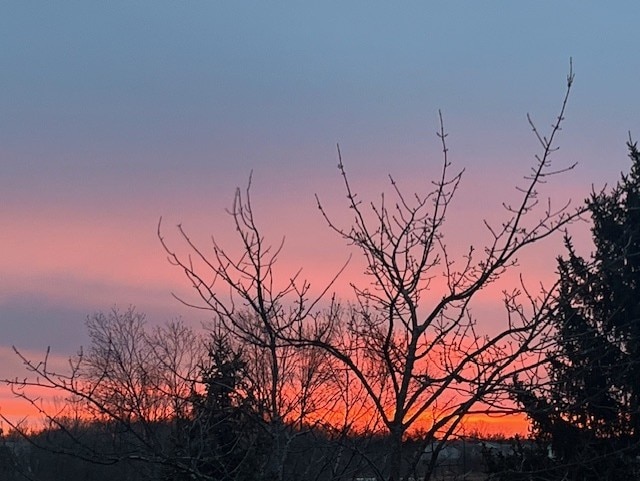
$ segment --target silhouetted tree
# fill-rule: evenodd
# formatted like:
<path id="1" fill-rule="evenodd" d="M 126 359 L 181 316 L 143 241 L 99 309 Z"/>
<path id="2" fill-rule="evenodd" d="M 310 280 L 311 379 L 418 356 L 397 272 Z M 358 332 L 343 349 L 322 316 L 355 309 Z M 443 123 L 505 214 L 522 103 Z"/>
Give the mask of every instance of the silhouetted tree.
<path id="1" fill-rule="evenodd" d="M 265 471 L 268 439 L 263 421 L 255 411 L 251 399 L 251 386 L 247 386 L 247 378 L 245 372 L 245 363 L 240 352 L 234 350 L 226 335 L 217 331 L 212 335 L 209 343 L 206 364 L 202 366 L 201 381 L 204 388 L 203 392 L 193 392 L 191 400 L 193 406 L 188 417 L 178 420 L 180 430 L 175 434 L 176 454 L 180 460 L 179 465 L 186 464 L 191 466 L 189 471 L 171 469 L 167 479 L 190 480 L 196 476 L 202 479 L 213 479 L 222 481 L 267 479 L 261 476 Z"/>
<path id="2" fill-rule="evenodd" d="M 36 436 L 0 414 L 3 421 L 36 446 L 58 455 L 65 455 L 104 465 L 128 462 L 147 465 L 151 477 L 155 477 L 154 468 L 173 463 L 177 469 L 189 472 L 190 466 L 170 457 L 170 434 L 175 427 L 175 420 L 190 417 L 193 410 L 192 393 L 200 391 L 202 385 L 198 367 L 205 358 L 202 341 L 179 321 L 151 330 L 146 328 L 144 315 L 130 308 L 124 312 L 115 309 L 107 313 L 97 313 L 86 320 L 90 343 L 88 348 L 71 357 L 66 370 L 53 368 L 49 360 L 49 351 L 41 361 L 30 360 L 15 349 L 28 371 L 29 377 L 7 380 L 16 395 L 32 405 L 42 416 L 45 424 L 43 435 Z M 61 400 L 55 405 L 42 399 L 44 391 L 48 391 L 51 397 L 58 396 Z M 141 478 L 145 473 L 146 468 L 138 470 L 137 478 Z"/>
<path id="3" fill-rule="evenodd" d="M 308 319 L 316 316 L 316 306 L 329 287 L 317 297 L 309 298 L 310 284 L 296 273 L 282 283 L 276 277 L 274 271 L 283 243 L 274 248 L 266 242 L 255 223 L 250 194 L 251 176 L 245 194 L 237 188 L 230 213 L 239 238 L 237 255 L 220 245 L 213 236 L 213 258 L 208 260 L 207 253 L 193 243 L 182 226 L 178 226 L 180 235 L 195 255 L 184 259 L 171 249 L 158 224 L 158 235 L 171 263 L 181 268 L 193 286 L 206 301 L 206 306 L 213 314 L 215 324 L 225 331 L 231 340 L 241 346 L 245 365 L 244 373 L 252 383 L 256 410 L 265 421 L 264 427 L 271 437 L 268 467 L 264 468 L 277 480 L 288 480 L 285 466 L 295 439 L 324 424 L 337 412 L 355 412 L 350 407 L 359 404 L 358 400 L 345 395 L 348 376 L 336 369 L 332 357 L 324 350 L 314 346 L 295 345 L 291 340 L 297 339 L 314 326 L 308 325 Z M 348 432 L 354 419 L 342 418 L 343 429 Z M 193 305 L 182 299 L 188 305 Z"/>
<path id="4" fill-rule="evenodd" d="M 474 413 L 504 413 L 512 410 L 506 402 L 505 381 L 516 373 L 537 367 L 546 348 L 549 320 L 545 315 L 554 288 L 533 294 L 523 285 L 505 293 L 506 322 L 496 335 L 486 336 L 469 308 L 478 291 L 497 280 L 516 264 L 516 257 L 528 247 L 554 234 L 578 217 L 584 208 L 570 210 L 569 202 L 555 207 L 551 201 L 541 203 L 539 189 L 551 177 L 574 167 L 552 168 L 551 160 L 574 76 L 570 72 L 560 113 L 548 136 L 541 135 L 530 121 L 542 149 L 523 185 L 517 187 L 522 194 L 517 204 L 506 205 L 506 218 L 498 225 L 485 224 L 492 239 L 482 250 L 471 248 L 456 262 L 444 239 L 444 225 L 462 176 L 462 171 L 452 173 L 442 120 L 438 135 L 442 143 L 443 161 L 440 174 L 426 193 L 407 196 L 391 178 L 394 199 L 391 203 L 383 194 L 379 204 L 362 203 L 350 183 L 339 151 L 339 167 L 354 222 L 342 228 L 334 223 L 319 200 L 317 204 L 332 230 L 365 255 L 367 286 L 353 286 L 356 300 L 343 306 L 335 299 L 328 310 L 315 309 L 319 298 L 310 298 L 308 282 L 299 280 L 297 273 L 284 282 L 274 281 L 274 269 L 281 247 L 272 250 L 265 241 L 255 221 L 248 189 L 244 199 L 238 190 L 231 213 L 240 242 L 241 252 L 234 258 L 214 240 L 211 254 L 193 243 L 181 226 L 179 231 L 196 258 L 179 256 L 158 233 L 171 261 L 182 269 L 205 304 L 197 306 L 211 309 L 228 329 L 247 342 L 264 347 L 273 387 L 286 380 L 281 375 L 286 349 L 318 349 L 332 359 L 336 370 L 349 373 L 350 383 L 343 392 L 356 394 L 374 429 L 385 434 L 388 456 L 371 463 L 377 477 L 397 480 L 408 474 L 420 450 L 403 450 L 407 432 L 421 420 L 432 420 L 424 431 L 425 442 L 436 444 L 425 476 L 430 476 L 445 442 L 455 434 L 465 416 Z M 277 390 L 271 388 L 275 419 L 286 419 Z M 353 415 L 352 405 L 334 407 Z"/>
<path id="5" fill-rule="evenodd" d="M 640 155 L 634 142 L 627 143 L 632 164 L 630 173 L 625 175 L 612 191 L 595 193 L 586 201 L 593 222 L 592 233 L 594 252 L 586 259 L 577 254 L 570 238 L 566 239 L 567 255 L 558 259 L 560 286 L 555 303 L 549 314 L 555 330 L 556 349 L 549 354 L 549 379 L 539 386 L 516 382 L 516 396 L 534 423 L 534 433 L 541 445 L 547 445 L 552 462 L 548 459 L 537 465 L 529 463 L 525 469 L 539 472 L 540 479 L 578 479 L 582 480 L 629 479 L 639 474 L 637 457 L 640 450 Z"/>

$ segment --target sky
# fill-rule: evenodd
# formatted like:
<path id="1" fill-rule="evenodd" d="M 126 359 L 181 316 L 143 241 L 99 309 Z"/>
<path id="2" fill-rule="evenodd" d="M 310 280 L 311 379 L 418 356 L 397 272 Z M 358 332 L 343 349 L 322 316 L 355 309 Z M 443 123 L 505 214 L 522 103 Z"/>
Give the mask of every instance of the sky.
<path id="1" fill-rule="evenodd" d="M 625 140 L 639 131 L 638 89 L 640 82 L 637 29 L 640 4 L 634 1 L 440 2 L 171 2 L 154 0 L 130 2 L 38 1 L 0 2 L 0 303 L 0 374 L 5 377 L 19 371 L 11 345 L 36 356 L 50 346 L 58 356 L 73 354 L 87 340 L 83 322 L 93 312 L 134 305 L 156 324 L 180 317 L 197 326 L 207 317 L 180 304 L 171 295 L 192 296 L 187 280 L 167 262 L 155 231 L 161 216 L 167 241 L 180 248 L 176 227 L 180 222 L 200 245 L 208 245 L 210 235 L 233 249 L 234 230 L 226 210 L 231 204 L 236 186 L 245 186 L 253 171 L 252 196 L 259 224 L 274 245 L 286 237 L 282 271 L 294 272 L 301 267 L 317 293 L 351 254 L 347 245 L 327 228 L 316 207 L 314 193 L 340 221 L 348 215 L 337 169 L 337 142 L 356 189 L 372 198 L 388 186 L 387 174 L 392 173 L 408 191 L 428 189 L 441 164 L 438 112 L 443 113 L 451 161 L 466 171 L 451 219 L 451 245 L 463 247 L 483 238 L 482 219 L 497 216 L 502 201 L 512 198 L 539 150 L 526 118 L 528 112 L 543 132 L 551 125 L 560 107 L 571 57 L 576 78 L 555 158 L 560 166 L 579 162 L 575 170 L 545 187 L 554 199 L 581 202 L 594 186 L 612 185 L 628 167 Z M 553 240 L 538 250 L 527 272 L 534 279 L 551 279 L 560 243 Z M 589 251 L 584 229 L 575 232 Z"/>

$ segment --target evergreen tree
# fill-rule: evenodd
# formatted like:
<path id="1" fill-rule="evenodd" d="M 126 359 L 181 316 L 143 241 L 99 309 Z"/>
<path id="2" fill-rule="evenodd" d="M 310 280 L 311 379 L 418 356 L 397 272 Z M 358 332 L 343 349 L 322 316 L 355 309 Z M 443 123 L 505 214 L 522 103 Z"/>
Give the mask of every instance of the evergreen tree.
<path id="1" fill-rule="evenodd" d="M 550 383 L 544 387 L 529 386 L 516 382 L 516 396 L 532 420 L 539 446 L 548 446 L 549 452 L 539 467 L 528 467 L 530 471 L 540 471 L 538 479 L 574 479 L 578 480 L 629 479 L 639 475 L 637 456 L 640 451 L 640 154 L 635 143 L 628 142 L 632 167 L 611 192 L 594 193 L 587 201 L 593 224 L 592 233 L 594 249 L 590 259 L 577 255 L 570 238 L 566 239 L 567 255 L 559 260 L 560 285 L 556 304 L 551 312 L 557 342 L 556 351 L 550 354 Z"/>
<path id="2" fill-rule="evenodd" d="M 209 364 L 202 367 L 201 374 L 205 392 L 192 394 L 193 409 L 190 418 L 178 421 L 182 427 L 176 440 L 178 458 L 185 464 L 190 465 L 190 472 L 180 474 L 171 469 L 168 477 L 173 480 L 182 479 L 209 479 L 229 481 L 252 480 L 263 479 L 259 476 L 264 463 L 266 444 L 266 438 L 261 428 L 259 416 L 255 413 L 249 401 L 246 383 L 245 364 L 240 353 L 235 351 L 225 335 L 218 333 L 213 335 L 209 347 Z"/>

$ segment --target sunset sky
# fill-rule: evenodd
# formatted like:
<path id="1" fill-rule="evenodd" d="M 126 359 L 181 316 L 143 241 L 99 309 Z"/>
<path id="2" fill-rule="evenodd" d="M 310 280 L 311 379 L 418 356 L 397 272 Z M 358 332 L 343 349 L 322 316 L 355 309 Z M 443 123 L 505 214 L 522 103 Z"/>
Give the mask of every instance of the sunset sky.
<path id="1" fill-rule="evenodd" d="M 175 227 L 179 222 L 204 246 L 212 234 L 224 245 L 233 246 L 234 231 L 227 213 L 236 186 L 244 186 L 253 170 L 253 197 L 258 223 L 274 244 L 287 237 L 280 267 L 289 274 L 301 267 L 317 292 L 350 255 L 350 249 L 328 229 L 315 207 L 315 192 L 338 219 L 348 218 L 337 166 L 336 142 L 357 190 L 370 197 L 388 186 L 387 174 L 391 172 L 408 191 L 428 189 L 439 168 L 438 110 L 443 112 L 452 162 L 467 171 L 451 219 L 449 244 L 462 248 L 482 239 L 482 218 L 497 218 L 502 201 L 511 199 L 539 149 L 525 117 L 528 112 L 545 133 L 560 108 L 571 57 L 577 77 L 555 157 L 560 167 L 578 161 L 577 170 L 549 184 L 546 193 L 561 201 L 571 198 L 580 202 L 592 188 L 615 182 L 628 167 L 625 144 L 629 133 L 640 138 L 638 21 L 640 6 L 636 1 L 434 2 L 169 2 L 156 0 L 132 2 L 1 2 L 0 13 L 0 377 L 20 375 L 11 345 L 38 356 L 49 344 L 58 356 L 73 354 L 86 340 L 83 321 L 92 312 L 135 305 L 155 324 L 180 316 L 197 327 L 207 317 L 181 306 L 170 294 L 191 295 L 182 274 L 168 264 L 155 232 L 161 215 L 167 240 L 178 249 L 180 242 Z M 551 279 L 559 242 L 553 241 L 539 250 L 527 274 L 535 280 Z M 489 297 L 478 313 L 494 312 Z M 342 297 L 350 294 L 338 284 Z"/>

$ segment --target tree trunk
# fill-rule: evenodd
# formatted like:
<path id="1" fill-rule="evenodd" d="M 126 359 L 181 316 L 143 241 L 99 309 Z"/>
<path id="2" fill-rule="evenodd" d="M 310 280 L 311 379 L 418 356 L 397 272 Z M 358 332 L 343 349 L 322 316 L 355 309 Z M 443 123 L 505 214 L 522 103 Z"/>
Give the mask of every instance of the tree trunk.
<path id="1" fill-rule="evenodd" d="M 402 426 L 392 426 L 390 429 L 390 451 L 387 466 L 387 475 L 389 481 L 402 481 L 402 476 L 403 445 L 403 440 L 404 430 Z"/>

